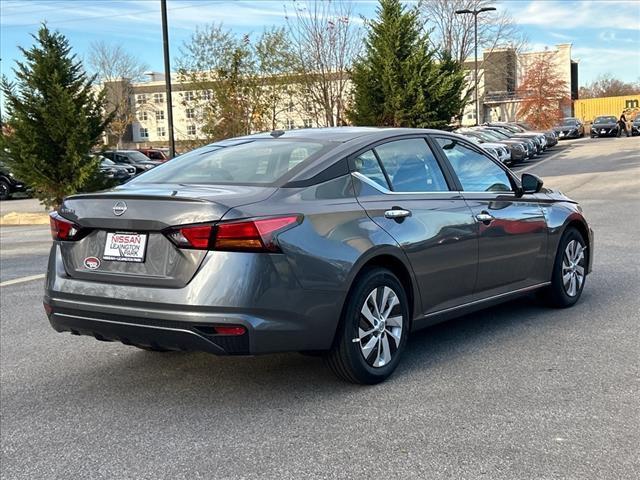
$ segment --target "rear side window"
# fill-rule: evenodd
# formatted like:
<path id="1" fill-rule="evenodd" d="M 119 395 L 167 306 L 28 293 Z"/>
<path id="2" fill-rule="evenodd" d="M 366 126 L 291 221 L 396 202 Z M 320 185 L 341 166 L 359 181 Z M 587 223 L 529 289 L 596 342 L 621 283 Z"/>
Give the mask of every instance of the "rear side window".
<path id="1" fill-rule="evenodd" d="M 389 189 L 389 186 L 379 163 L 375 155 L 372 150 L 363 153 L 354 160 L 354 165 L 355 171 L 365 176 L 385 189 Z"/>
<path id="2" fill-rule="evenodd" d="M 478 192 L 498 192 L 511 191 L 512 187 L 506 172 L 487 156 L 478 152 L 454 139 L 441 137 L 436 139 L 438 143 L 442 148 L 465 191 Z"/>
<path id="3" fill-rule="evenodd" d="M 323 149 L 325 145 L 321 143 L 279 140 L 264 140 L 262 141 L 251 141 L 225 147 L 203 147 L 159 166 L 139 177 L 135 182 L 148 183 L 196 183 L 203 184 L 214 183 L 237 184 L 270 184 L 282 177 L 297 165 Z"/>
<path id="4" fill-rule="evenodd" d="M 401 192 L 437 192 L 449 190 L 445 178 L 435 157 L 429 146 L 423 138 L 414 138 L 394 141 L 377 146 L 375 150 L 390 180 L 394 191 Z"/>

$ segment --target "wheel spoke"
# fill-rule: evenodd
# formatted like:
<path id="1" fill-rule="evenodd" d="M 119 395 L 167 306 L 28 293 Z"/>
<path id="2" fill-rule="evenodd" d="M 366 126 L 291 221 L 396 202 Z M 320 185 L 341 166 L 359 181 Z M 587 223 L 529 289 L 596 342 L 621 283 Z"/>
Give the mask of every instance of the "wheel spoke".
<path id="1" fill-rule="evenodd" d="M 563 283 L 568 290 L 569 284 L 569 283 L 573 275 L 571 271 L 569 271 L 563 275 Z"/>
<path id="2" fill-rule="evenodd" d="M 581 277 L 584 276 L 584 268 L 582 266 L 578 265 L 576 267 L 576 271 Z"/>
<path id="3" fill-rule="evenodd" d="M 393 316 L 395 317 L 391 317 L 387 318 L 386 323 L 388 326 L 397 327 L 402 327 L 403 320 L 403 316 Z"/>
<path id="4" fill-rule="evenodd" d="M 387 334 L 391 336 L 393 339 L 395 343 L 396 348 L 399 348 L 401 337 L 401 329 L 397 327 L 395 328 L 387 328 L 386 330 Z"/>
<path id="5" fill-rule="evenodd" d="M 378 346 L 378 356 L 374 365 L 376 367 L 381 367 L 385 365 L 390 361 L 391 357 L 390 347 L 387 336 L 382 336 Z"/>
<path id="6" fill-rule="evenodd" d="M 374 312 L 373 313 L 370 309 L 369 303 L 370 304 L 369 300 L 372 298 L 373 292 L 372 292 L 364 303 L 362 307 L 361 312 L 362 314 L 372 327 L 374 327 L 377 321 L 377 317 Z"/>
<path id="7" fill-rule="evenodd" d="M 367 359 L 376 346 L 378 346 L 379 342 L 379 338 L 375 336 L 372 336 L 370 340 L 365 345 L 361 347 L 364 358 Z"/>
<path id="8" fill-rule="evenodd" d="M 361 328 L 359 328 L 359 337 L 357 340 L 361 341 L 362 340 L 366 337 L 370 335 L 377 330 L 374 328 L 366 331 Z"/>
<path id="9" fill-rule="evenodd" d="M 394 307 L 400 303 L 394 291 L 387 287 L 385 287 L 385 301 L 382 305 L 382 319 L 386 320 L 391 313 Z"/>
<path id="10" fill-rule="evenodd" d="M 569 289 L 567 293 L 571 296 L 574 296 L 576 291 L 576 284 L 575 275 L 572 274 L 570 282 Z"/>

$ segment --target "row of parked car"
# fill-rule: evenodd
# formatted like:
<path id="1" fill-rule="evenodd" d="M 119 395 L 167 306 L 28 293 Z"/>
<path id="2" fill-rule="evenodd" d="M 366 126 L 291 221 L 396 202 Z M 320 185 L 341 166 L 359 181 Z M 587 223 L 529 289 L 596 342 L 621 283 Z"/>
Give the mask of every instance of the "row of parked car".
<path id="1" fill-rule="evenodd" d="M 100 159 L 100 171 L 106 178 L 114 180 L 120 184 L 125 182 L 136 175 L 152 168 L 170 159 L 167 152 L 161 149 L 140 149 L 138 150 L 111 150 L 96 152 L 92 154 Z M 7 200 L 15 193 L 24 192 L 28 191 L 28 186 L 22 181 L 16 178 L 7 166 L 0 162 L 0 200 Z"/>
<path id="2" fill-rule="evenodd" d="M 454 132 L 462 135 L 477 143 L 496 158 L 505 164 L 513 165 L 534 157 L 542 153 L 549 148 L 557 144 L 558 140 L 554 131 L 537 131 L 530 128 L 527 124 L 512 122 L 491 122 L 480 126 L 460 128 Z"/>
<path id="3" fill-rule="evenodd" d="M 620 136 L 621 132 L 621 126 L 617 117 L 613 115 L 597 116 L 592 123 L 590 129 L 590 136 L 591 138 Z M 586 129 L 584 124 L 578 119 L 574 117 L 568 117 L 563 119 L 560 125 L 553 128 L 559 139 L 581 138 L 585 136 Z M 637 115 L 631 123 L 630 131 L 631 135 L 635 136 L 640 135 L 640 115 Z"/>

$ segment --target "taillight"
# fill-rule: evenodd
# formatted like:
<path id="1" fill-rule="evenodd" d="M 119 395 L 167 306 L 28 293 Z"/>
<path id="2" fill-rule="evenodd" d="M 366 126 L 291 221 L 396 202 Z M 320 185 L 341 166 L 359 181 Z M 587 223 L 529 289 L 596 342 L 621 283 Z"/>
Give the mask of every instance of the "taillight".
<path id="1" fill-rule="evenodd" d="M 210 225 L 196 225 L 194 226 L 179 227 L 168 232 L 167 235 L 178 247 L 196 249 L 208 249 L 210 245 L 211 234 L 214 227 Z"/>
<path id="2" fill-rule="evenodd" d="M 276 239 L 278 233 L 300 223 L 302 217 L 298 215 L 287 215 L 289 216 L 261 218 L 236 222 L 225 222 L 214 225 L 197 225 L 177 227 L 166 232 L 168 238 L 180 248 L 232 251 L 265 252 L 281 252 Z"/>
<path id="3" fill-rule="evenodd" d="M 80 227 L 60 215 L 56 211 L 49 213 L 50 219 L 50 223 L 51 233 L 53 240 L 65 240 L 63 241 L 75 240 L 79 237 Z"/>

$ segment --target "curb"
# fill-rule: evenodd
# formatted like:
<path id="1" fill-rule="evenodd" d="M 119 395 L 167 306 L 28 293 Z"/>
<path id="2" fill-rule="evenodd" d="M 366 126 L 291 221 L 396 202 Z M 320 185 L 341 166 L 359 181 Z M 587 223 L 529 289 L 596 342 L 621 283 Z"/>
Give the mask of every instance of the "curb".
<path id="1" fill-rule="evenodd" d="M 4 215 L 0 216 L 0 226 L 13 226 L 36 225 L 49 225 L 49 216 L 47 212 L 39 213 L 11 212 Z"/>

